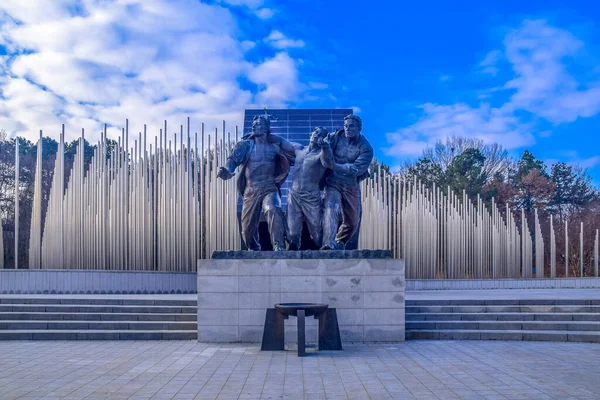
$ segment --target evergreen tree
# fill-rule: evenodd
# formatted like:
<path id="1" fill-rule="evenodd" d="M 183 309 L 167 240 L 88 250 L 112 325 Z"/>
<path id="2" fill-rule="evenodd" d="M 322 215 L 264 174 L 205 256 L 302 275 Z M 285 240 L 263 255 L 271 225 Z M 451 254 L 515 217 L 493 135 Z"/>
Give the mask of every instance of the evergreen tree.
<path id="1" fill-rule="evenodd" d="M 521 178 L 529 174 L 532 169 L 538 169 L 543 177 L 550 178 L 546 170 L 546 165 L 542 160 L 538 160 L 529 150 L 525 150 L 521 158 L 517 163 L 516 174 L 515 178 L 517 183 L 521 181 Z"/>
<path id="2" fill-rule="evenodd" d="M 481 193 L 483 188 L 487 181 L 487 175 L 484 170 L 485 157 L 479 149 L 469 148 L 453 159 L 446 172 L 444 178 L 444 184 L 457 194 L 462 194 L 463 190 L 472 198 Z"/>
<path id="3" fill-rule="evenodd" d="M 535 208 L 546 209 L 553 199 L 554 193 L 554 185 L 546 171 L 546 166 L 544 162 L 536 158 L 529 150 L 526 149 L 519 161 L 517 162 L 516 169 L 510 172 L 509 181 L 512 186 L 513 185 L 517 192 L 515 199 L 514 205 L 516 209 L 524 208 L 527 214 Z"/>
<path id="4" fill-rule="evenodd" d="M 408 167 L 406 178 L 411 183 L 415 178 L 426 186 L 430 187 L 434 184 L 438 186 L 442 185 L 443 181 L 443 172 L 440 166 L 432 162 L 432 160 L 426 157 L 420 159 L 413 165 Z"/>
<path id="5" fill-rule="evenodd" d="M 561 220 L 569 214 L 581 210 L 582 208 L 600 198 L 599 193 L 591 186 L 591 179 L 585 170 L 573 167 L 563 162 L 558 162 L 551 166 L 551 178 L 555 186 L 555 191 L 551 206 L 554 212 L 558 214 Z"/>

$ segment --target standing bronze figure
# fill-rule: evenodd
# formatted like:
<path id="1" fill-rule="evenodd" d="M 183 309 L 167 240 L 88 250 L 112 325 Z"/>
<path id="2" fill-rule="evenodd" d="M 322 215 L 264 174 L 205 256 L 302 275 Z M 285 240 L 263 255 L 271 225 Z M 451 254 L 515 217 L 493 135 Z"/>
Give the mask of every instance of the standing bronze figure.
<path id="1" fill-rule="evenodd" d="M 294 172 L 292 179 L 292 186 L 288 193 L 287 208 L 287 216 L 289 250 L 300 250 L 303 219 L 306 220 L 310 235 L 315 244 L 320 247 L 322 243 L 322 205 L 320 184 L 326 171 L 326 162 L 324 158 L 328 155 L 321 149 L 329 132 L 323 127 L 317 127 L 311 132 L 309 146 L 303 147 L 298 144 L 294 144 L 296 150 Z M 331 153 L 328 143 L 325 148 Z"/>
<path id="2" fill-rule="evenodd" d="M 270 133 L 270 121 L 267 116 L 260 115 L 253 118 L 252 133 L 243 136 L 241 141 L 237 143 L 227 160 L 226 167 L 221 167 L 218 172 L 218 176 L 222 179 L 229 179 L 233 177 L 235 169 L 241 165 L 241 172 L 237 182 L 238 190 L 242 197 L 242 206 L 241 225 L 242 237 L 248 250 L 261 250 L 258 234 L 258 226 L 262 211 L 266 217 L 272 246 L 275 251 L 285 250 L 285 223 L 281 207 L 280 187 L 288 175 L 295 158 L 294 148 L 291 142 Z"/>
<path id="3" fill-rule="evenodd" d="M 367 139 L 361 134 L 362 124 L 360 117 L 352 114 L 344 117 L 344 129 L 331 134 L 328 138 L 333 155 L 333 159 L 328 159 L 327 166 L 330 170 L 326 176 L 323 196 L 324 208 L 323 233 L 323 242 L 322 249 L 344 249 L 346 243 L 358 229 L 360 224 L 361 204 L 359 182 L 369 176 L 368 170 L 373 158 L 373 148 Z"/>

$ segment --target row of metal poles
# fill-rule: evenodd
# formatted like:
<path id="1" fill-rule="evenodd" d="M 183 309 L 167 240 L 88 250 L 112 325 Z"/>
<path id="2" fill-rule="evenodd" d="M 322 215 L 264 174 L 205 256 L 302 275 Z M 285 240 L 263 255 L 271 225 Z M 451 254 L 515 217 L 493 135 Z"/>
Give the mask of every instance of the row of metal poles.
<path id="1" fill-rule="evenodd" d="M 236 127 L 233 139 L 223 123 L 221 132 L 205 133 L 203 124 L 191 138 L 189 118 L 186 127 L 180 126 L 180 133 L 169 136 L 167 122 L 150 144 L 147 140 L 146 126 L 130 147 L 129 126 L 127 122 L 114 148 L 109 149 L 105 128 L 87 166 L 84 157 L 84 131 L 78 142 L 74 161 L 66 182 L 64 126 L 60 136 L 45 220 L 42 225 L 42 131 L 38 143 L 29 249 L 29 269 L 63 269 L 195 271 L 197 259 L 210 257 L 214 250 L 235 250 L 242 247 L 237 216 L 238 195 L 234 179 L 223 181 L 216 176 L 239 137 Z M 533 236 L 522 209 L 520 229 L 515 217 L 506 204 L 504 215 L 495 201 L 489 209 L 480 198 L 471 201 L 465 193 L 458 195 L 437 187 L 427 187 L 418 182 L 406 182 L 378 167 L 371 177 L 361 182 L 362 214 L 359 249 L 390 249 L 394 257 L 406 260 L 406 278 L 434 279 L 532 278 L 535 259 L 536 278 L 542 278 L 544 268 L 544 238 L 536 209 Z M 550 277 L 557 277 L 557 256 L 554 222 L 550 219 Z M 599 233 L 596 229 L 594 245 L 594 276 L 598 276 Z M 568 227 L 565 223 L 565 275 L 569 276 Z M 19 227 L 15 220 L 15 266 L 18 266 Z M 583 223 L 580 230 L 580 270 L 583 274 Z M 19 182 L 19 145 L 15 150 L 15 181 Z M 15 216 L 19 213 L 19 185 L 15 185 Z M 4 251 L 0 235 L 0 255 Z"/>
<path id="2" fill-rule="evenodd" d="M 180 134 L 167 137 L 167 123 L 156 138 L 153 145 L 147 142 L 146 126 L 129 148 L 129 127 L 124 128 L 115 148 L 109 151 L 105 128 L 87 166 L 84 159 L 84 131 L 79 139 L 72 168 L 65 184 L 64 126 L 60 137 L 45 221 L 42 227 L 41 161 L 42 157 L 41 135 L 38 144 L 37 162 L 29 248 L 29 269 L 78 269 L 195 271 L 197 259 L 209 257 L 214 250 L 235 250 L 241 247 L 236 211 L 238 198 L 234 180 L 224 181 L 216 177 L 218 167 L 223 165 L 233 145 L 230 134 L 225 135 L 225 123 L 220 134 L 216 129 L 213 135 L 205 134 L 203 125 L 192 141 L 188 119 L 186 133 L 180 125 Z M 19 156 L 17 143 L 15 181 L 19 182 Z M 18 221 L 16 221 L 15 251 L 18 255 Z M 17 215 L 19 194 L 17 185 L 15 200 Z M 236 128 L 234 140 L 239 136 Z M 20 265 L 15 257 L 15 266 Z"/>
<path id="3" fill-rule="evenodd" d="M 533 278 L 535 265 L 535 278 L 544 278 L 545 244 L 537 209 L 534 214 L 534 230 L 532 235 L 524 210 L 520 212 L 520 227 L 508 204 L 503 205 L 504 213 L 493 199 L 489 209 L 478 195 L 473 203 L 463 191 L 462 197 L 447 189 L 446 193 L 439 187 L 428 187 L 416 181 L 406 182 L 384 171 L 379 167 L 372 177 L 361 183 L 363 205 L 359 247 L 369 249 L 391 249 L 394 257 L 405 259 L 407 279 L 444 279 Z M 554 279 L 557 275 L 557 251 L 553 217 L 550 218 L 550 277 Z M 598 277 L 599 249 L 599 230 L 594 231 L 593 275 Z M 569 248 L 568 223 L 565 223 L 564 276 L 569 277 Z M 580 276 L 584 275 L 584 230 L 581 222 L 579 241 Z"/>

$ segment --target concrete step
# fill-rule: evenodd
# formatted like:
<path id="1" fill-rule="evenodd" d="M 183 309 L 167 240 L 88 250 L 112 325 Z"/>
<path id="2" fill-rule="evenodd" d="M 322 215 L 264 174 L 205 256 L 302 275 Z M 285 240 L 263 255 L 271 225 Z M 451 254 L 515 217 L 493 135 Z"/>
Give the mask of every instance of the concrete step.
<path id="1" fill-rule="evenodd" d="M 0 313 L 12 312 L 33 313 L 49 312 L 56 313 L 158 313 L 165 314 L 182 313 L 197 314 L 197 306 L 181 306 L 137 305 L 101 305 L 103 304 L 87 305 L 53 304 L 0 304 Z"/>
<path id="2" fill-rule="evenodd" d="M 465 299 L 443 300 L 439 299 L 423 300 L 406 300 L 406 306 L 437 306 L 460 305 L 542 305 L 600 305 L 600 294 L 597 299 L 484 299 Z"/>
<path id="3" fill-rule="evenodd" d="M 0 340 L 197 340 L 197 330 L 163 330 L 150 331 L 140 330 L 114 331 L 97 330 L 0 330 Z"/>
<path id="4" fill-rule="evenodd" d="M 406 306 L 405 313 L 496 313 L 561 313 L 600 313 L 600 306 L 594 305 L 497 305 L 493 306 L 483 305 L 447 305 L 435 306 L 431 305 L 429 306 Z"/>
<path id="5" fill-rule="evenodd" d="M 197 300 L 163 299 L 140 299 L 124 298 L 120 299 L 106 298 L 94 298 L 84 297 L 82 298 L 74 297 L 0 297 L 0 304 L 10 304 L 53 305 L 63 304 L 68 305 L 139 305 L 150 306 L 154 305 L 159 306 L 197 306 Z"/>
<path id="6" fill-rule="evenodd" d="M 419 340 L 509 340 L 532 341 L 589 342 L 600 343 L 600 334 L 597 332 L 583 331 L 555 331 L 533 330 L 416 330 L 410 331 L 406 330 L 406 339 Z"/>
<path id="7" fill-rule="evenodd" d="M 5 330 L 13 331 L 17 330 L 97 330 L 101 331 L 112 330 L 125 331 L 123 330 L 151 331 L 158 330 L 162 331 L 175 330 L 183 331 L 184 330 L 197 330 L 197 323 L 194 321 L 190 322 L 182 321 L 146 321 L 142 322 L 138 321 L 39 321 L 18 320 L 14 321 L 0 321 L 0 331 Z"/>
<path id="8" fill-rule="evenodd" d="M 527 312 L 520 313 L 513 312 L 509 313 L 405 313 L 406 321 L 455 321 L 459 320 L 468 321 L 600 321 L 600 313 L 525 313 Z"/>
<path id="9" fill-rule="evenodd" d="M 185 313 L 119 313 L 76 313 L 44 312 L 26 313 L 18 312 L 6 312 L 0 314 L 0 322 L 8 320 L 40 320 L 51 321 L 74 320 L 97 321 L 197 321 L 197 314 Z"/>
<path id="10" fill-rule="evenodd" d="M 600 322 L 594 321 L 571 321 L 567 322 L 563 321 L 559 322 L 551 321 L 415 321 L 411 322 L 406 322 L 406 330 L 481 330 L 523 330 L 532 331 L 536 330 L 551 331 L 600 331 Z"/>
<path id="11" fill-rule="evenodd" d="M 0 340 L 197 340 L 197 300 L 173 298 L 166 299 L 142 297 L 115 298 L 64 296 L 10 296 L 0 298 Z"/>

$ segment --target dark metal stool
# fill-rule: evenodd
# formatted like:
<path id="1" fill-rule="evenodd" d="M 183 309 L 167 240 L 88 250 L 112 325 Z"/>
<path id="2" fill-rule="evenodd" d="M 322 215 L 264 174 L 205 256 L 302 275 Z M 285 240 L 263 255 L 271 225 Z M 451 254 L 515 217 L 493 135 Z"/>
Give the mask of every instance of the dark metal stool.
<path id="1" fill-rule="evenodd" d="M 276 304 L 274 308 L 268 308 L 266 313 L 262 343 L 261 350 L 265 351 L 274 351 L 285 350 L 284 343 L 284 320 L 289 318 L 290 315 L 298 317 L 298 356 L 302 357 L 306 355 L 305 331 L 305 317 L 314 316 L 319 322 L 318 334 L 319 340 L 319 350 L 342 350 L 341 340 L 340 336 L 336 310 L 335 308 L 329 308 L 327 304 L 307 303 L 284 303 L 280 304 Z"/>

